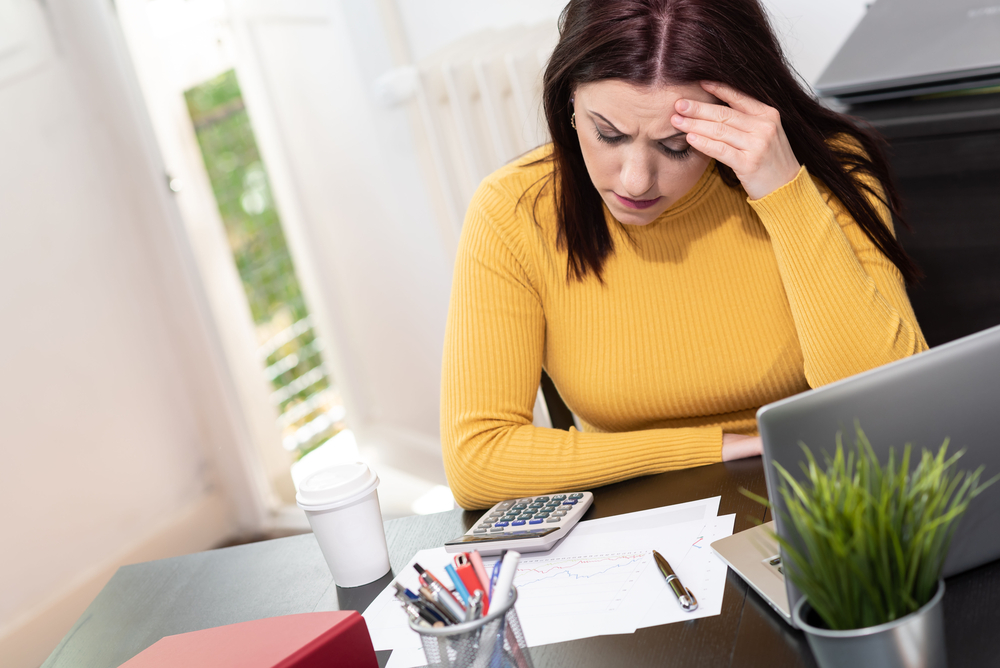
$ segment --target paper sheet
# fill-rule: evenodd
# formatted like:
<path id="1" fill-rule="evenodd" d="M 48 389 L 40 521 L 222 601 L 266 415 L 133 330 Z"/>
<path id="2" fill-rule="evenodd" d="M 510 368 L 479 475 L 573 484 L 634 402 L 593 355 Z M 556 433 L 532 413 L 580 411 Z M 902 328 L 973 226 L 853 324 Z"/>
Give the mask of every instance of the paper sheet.
<path id="1" fill-rule="evenodd" d="M 715 553 L 709 545 L 716 540 L 732 535 L 735 519 L 735 514 L 710 519 L 705 525 L 703 530 L 685 550 L 677 549 L 672 557 L 662 550 L 657 549 L 668 561 L 686 587 L 694 593 L 698 601 L 698 609 L 693 612 L 684 612 L 656 567 L 649 569 L 650 576 L 637 586 L 648 586 L 650 579 L 655 583 L 651 585 L 651 604 L 638 627 L 642 628 L 722 614 L 721 610 L 728 566 Z"/>
<path id="2" fill-rule="evenodd" d="M 698 501 L 579 523 L 565 540 L 549 551 L 523 554 L 515 580 L 519 595 L 516 610 L 529 647 L 600 635 L 631 633 L 638 628 L 720 614 L 727 566 L 707 547 L 712 541 L 731 534 L 735 516 L 717 517 L 720 496 Z M 419 636 L 408 628 L 406 615 L 394 598 L 391 584 L 363 613 L 376 650 L 394 649 L 388 666 L 396 668 L 425 665 Z M 651 557 L 653 548 L 661 553 L 699 600 L 699 609 L 693 613 L 683 612 L 670 592 Z M 414 562 L 439 575 L 454 557 L 442 548 L 420 551 L 395 580 L 412 589 L 417 585 Z M 485 558 L 484 563 L 489 571 L 497 558 Z"/>

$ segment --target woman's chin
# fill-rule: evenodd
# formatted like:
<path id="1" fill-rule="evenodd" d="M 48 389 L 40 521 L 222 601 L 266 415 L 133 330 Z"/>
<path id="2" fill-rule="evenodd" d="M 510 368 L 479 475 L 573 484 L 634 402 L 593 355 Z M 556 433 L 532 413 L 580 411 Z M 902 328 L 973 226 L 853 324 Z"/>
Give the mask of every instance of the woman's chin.
<path id="1" fill-rule="evenodd" d="M 623 224 L 629 225 L 642 226 L 647 225 L 655 220 L 660 214 L 665 207 L 657 206 L 642 210 L 629 209 L 616 204 L 613 208 L 609 207 L 614 217 Z"/>

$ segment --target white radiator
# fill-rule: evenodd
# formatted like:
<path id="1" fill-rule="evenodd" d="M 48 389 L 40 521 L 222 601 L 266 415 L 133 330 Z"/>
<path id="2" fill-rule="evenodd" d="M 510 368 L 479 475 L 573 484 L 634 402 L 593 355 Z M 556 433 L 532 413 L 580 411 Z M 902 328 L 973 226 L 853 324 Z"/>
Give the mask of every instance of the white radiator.
<path id="1" fill-rule="evenodd" d="M 465 37 L 415 65 L 413 93 L 416 97 L 435 168 L 438 185 L 447 204 L 449 218 L 457 237 L 467 207 L 476 188 L 485 176 L 515 158 L 548 141 L 548 136 L 541 108 L 541 75 L 558 37 L 555 26 L 545 25 L 484 31 Z"/>

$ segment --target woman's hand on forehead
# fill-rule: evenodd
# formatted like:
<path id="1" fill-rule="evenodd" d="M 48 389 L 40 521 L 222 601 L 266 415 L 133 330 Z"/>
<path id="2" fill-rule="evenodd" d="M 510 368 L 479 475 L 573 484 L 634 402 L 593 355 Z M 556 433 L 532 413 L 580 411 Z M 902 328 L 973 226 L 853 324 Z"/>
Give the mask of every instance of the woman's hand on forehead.
<path id="1" fill-rule="evenodd" d="M 774 109 L 726 85 L 713 82 L 701 82 L 701 88 L 729 106 L 682 98 L 677 100 L 671 121 L 674 126 L 687 134 L 687 141 L 693 148 L 733 169 L 751 199 L 761 199 L 793 180 L 801 168 L 783 130 L 779 113 Z"/>

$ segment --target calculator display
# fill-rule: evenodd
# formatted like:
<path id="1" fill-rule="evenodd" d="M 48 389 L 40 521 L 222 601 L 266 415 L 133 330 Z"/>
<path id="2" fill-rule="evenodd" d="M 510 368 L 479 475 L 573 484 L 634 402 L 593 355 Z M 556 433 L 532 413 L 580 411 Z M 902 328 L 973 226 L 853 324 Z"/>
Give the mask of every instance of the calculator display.
<path id="1" fill-rule="evenodd" d="M 446 542 L 445 545 L 464 545 L 523 539 L 536 538 L 542 537 L 554 532 L 559 531 L 557 527 L 533 532 L 497 534 L 477 536 L 464 535 L 455 539 Z"/>

